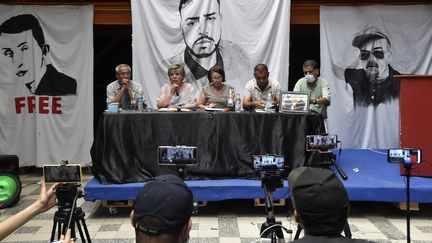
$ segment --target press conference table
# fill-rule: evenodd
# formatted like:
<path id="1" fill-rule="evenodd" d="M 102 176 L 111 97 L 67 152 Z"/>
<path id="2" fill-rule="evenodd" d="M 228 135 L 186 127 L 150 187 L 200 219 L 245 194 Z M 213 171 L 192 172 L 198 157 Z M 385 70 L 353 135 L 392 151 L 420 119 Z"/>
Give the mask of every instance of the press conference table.
<path id="1" fill-rule="evenodd" d="M 184 145 L 197 147 L 197 157 L 198 165 L 187 168 L 188 176 L 195 179 L 238 178 L 250 178 L 255 177 L 251 163 L 252 155 L 269 154 L 283 154 L 287 164 L 294 168 L 304 164 L 306 159 L 305 144 L 306 135 L 319 134 L 323 131 L 323 117 L 313 112 L 306 114 L 265 113 L 245 112 L 215 112 L 197 111 L 188 112 L 104 113 L 100 119 L 91 153 L 93 164 L 93 174 L 102 184 L 117 183 L 130 183 L 144 181 L 150 177 L 159 174 L 160 169 L 157 163 L 158 157 L 158 146 L 169 145 Z"/>

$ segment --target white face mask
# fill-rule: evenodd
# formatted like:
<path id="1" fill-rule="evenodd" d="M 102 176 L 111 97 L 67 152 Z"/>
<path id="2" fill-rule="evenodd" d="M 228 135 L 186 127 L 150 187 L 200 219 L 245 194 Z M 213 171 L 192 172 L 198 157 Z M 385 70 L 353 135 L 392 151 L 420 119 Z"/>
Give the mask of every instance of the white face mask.
<path id="1" fill-rule="evenodd" d="M 305 78 L 308 83 L 313 83 L 315 80 L 316 79 L 315 76 L 311 74 L 307 74 L 306 76 L 305 74 Z"/>

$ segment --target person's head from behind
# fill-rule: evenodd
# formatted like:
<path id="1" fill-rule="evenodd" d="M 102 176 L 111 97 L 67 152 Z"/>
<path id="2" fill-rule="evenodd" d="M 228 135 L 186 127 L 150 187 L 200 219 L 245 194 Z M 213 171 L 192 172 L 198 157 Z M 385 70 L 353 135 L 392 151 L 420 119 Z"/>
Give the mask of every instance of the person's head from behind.
<path id="1" fill-rule="evenodd" d="M 358 48 L 360 52 L 359 57 L 362 67 L 365 70 L 367 78 L 372 84 L 376 84 L 384 82 L 388 78 L 389 74 L 389 64 L 391 56 L 391 43 L 388 37 L 382 31 L 375 27 L 369 27 L 360 33 L 356 35 L 352 42 L 353 46 Z"/>
<path id="2" fill-rule="evenodd" d="M 168 67 L 168 71 L 167 72 L 171 83 L 178 84 L 180 87 L 184 79 L 185 73 L 184 66 L 180 64 L 173 64 Z"/>
<path id="3" fill-rule="evenodd" d="M 259 64 L 255 66 L 254 71 L 254 77 L 257 83 L 258 87 L 261 87 L 259 88 L 264 89 L 268 84 L 269 72 L 267 66 L 264 64 Z"/>
<path id="4" fill-rule="evenodd" d="M 303 63 L 302 67 L 305 78 L 308 83 L 314 83 L 316 80 L 318 76 L 319 72 L 319 68 L 317 62 L 314 60 L 307 60 Z"/>
<path id="5" fill-rule="evenodd" d="M 342 183 L 332 171 L 327 169 L 308 167 L 300 167 L 291 171 L 288 177 L 288 181 L 294 210 L 293 215 L 296 220 L 304 229 L 306 235 L 340 235 L 346 225 L 349 209 L 348 195 Z"/>
<path id="6" fill-rule="evenodd" d="M 116 66 L 115 71 L 117 80 L 121 82 L 124 81 L 128 82 L 129 80 L 130 82 L 131 74 L 131 69 L 129 65 L 125 64 L 120 64 Z"/>
<path id="7" fill-rule="evenodd" d="M 225 82 L 225 74 L 224 70 L 222 66 L 218 64 L 217 64 L 210 68 L 210 69 L 208 72 L 207 76 L 210 83 L 211 83 L 217 88 L 221 87 L 223 82 Z"/>
<path id="8" fill-rule="evenodd" d="M 180 0 L 179 9 L 181 20 L 181 27 L 184 40 L 185 43 L 190 52 L 195 56 L 199 58 L 207 57 L 213 54 L 219 44 L 221 37 L 221 23 L 220 4 L 219 0 Z"/>
<path id="9" fill-rule="evenodd" d="M 16 69 L 16 75 L 18 76 L 18 80 L 22 81 L 28 85 L 35 83 L 32 87 L 36 87 L 46 70 L 46 56 L 49 51 L 49 47 L 45 42 L 44 35 L 40 24 L 37 18 L 30 14 L 24 14 L 22 15 L 18 15 L 10 18 L 1 24 L 0 29 L 0 38 L 4 38 L 8 40 L 9 45 L 0 47 L 3 54 L 11 59 Z M 36 90 L 32 89 L 33 93 Z"/>
<path id="10" fill-rule="evenodd" d="M 135 201 L 134 209 L 131 213 L 131 220 L 136 233 L 136 242 L 139 243 L 149 242 L 168 243 L 186 242 L 189 238 L 189 234 L 192 225 L 191 218 L 193 206 L 193 197 L 192 193 L 185 183 L 179 178 L 172 174 L 168 174 L 155 177 L 154 179 L 146 183 L 139 193 Z"/>

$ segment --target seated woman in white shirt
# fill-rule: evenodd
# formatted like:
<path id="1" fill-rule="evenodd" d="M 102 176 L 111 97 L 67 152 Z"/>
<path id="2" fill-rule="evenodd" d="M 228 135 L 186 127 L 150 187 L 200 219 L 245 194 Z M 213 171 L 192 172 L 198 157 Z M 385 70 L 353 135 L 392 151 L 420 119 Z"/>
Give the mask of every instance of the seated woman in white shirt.
<path id="1" fill-rule="evenodd" d="M 185 72 L 183 66 L 179 64 L 173 64 L 168 69 L 168 74 L 170 82 L 166 84 L 164 84 L 161 88 L 159 97 L 157 101 L 157 108 L 185 108 L 190 109 L 195 108 L 196 104 L 196 99 L 194 95 L 194 89 L 192 85 L 184 81 Z"/>

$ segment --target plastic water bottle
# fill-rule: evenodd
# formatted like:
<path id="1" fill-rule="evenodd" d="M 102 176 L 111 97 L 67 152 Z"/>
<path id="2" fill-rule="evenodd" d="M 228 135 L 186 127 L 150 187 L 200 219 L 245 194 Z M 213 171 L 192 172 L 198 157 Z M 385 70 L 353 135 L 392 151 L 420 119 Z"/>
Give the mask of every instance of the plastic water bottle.
<path id="1" fill-rule="evenodd" d="M 235 105 L 235 110 L 236 112 L 240 112 L 241 110 L 241 104 L 242 106 L 241 101 L 240 95 L 241 94 L 237 93 Z"/>
<path id="2" fill-rule="evenodd" d="M 233 108 L 234 106 L 234 102 L 233 98 L 234 94 L 234 89 L 231 85 L 229 88 L 229 95 L 227 101 L 227 105 L 229 108 Z"/>
<path id="3" fill-rule="evenodd" d="M 132 95 L 132 97 L 130 97 L 130 110 L 136 110 L 136 97 Z"/>
<path id="4" fill-rule="evenodd" d="M 141 88 L 138 91 L 137 96 L 138 94 L 137 103 L 137 110 L 140 112 L 142 112 L 144 108 L 143 106 L 144 102 L 144 99 L 143 94 Z"/>
<path id="5" fill-rule="evenodd" d="M 266 113 L 270 113 L 271 111 L 272 102 L 271 98 L 272 96 L 270 92 L 267 96 L 266 104 L 265 107 L 265 111 Z"/>

